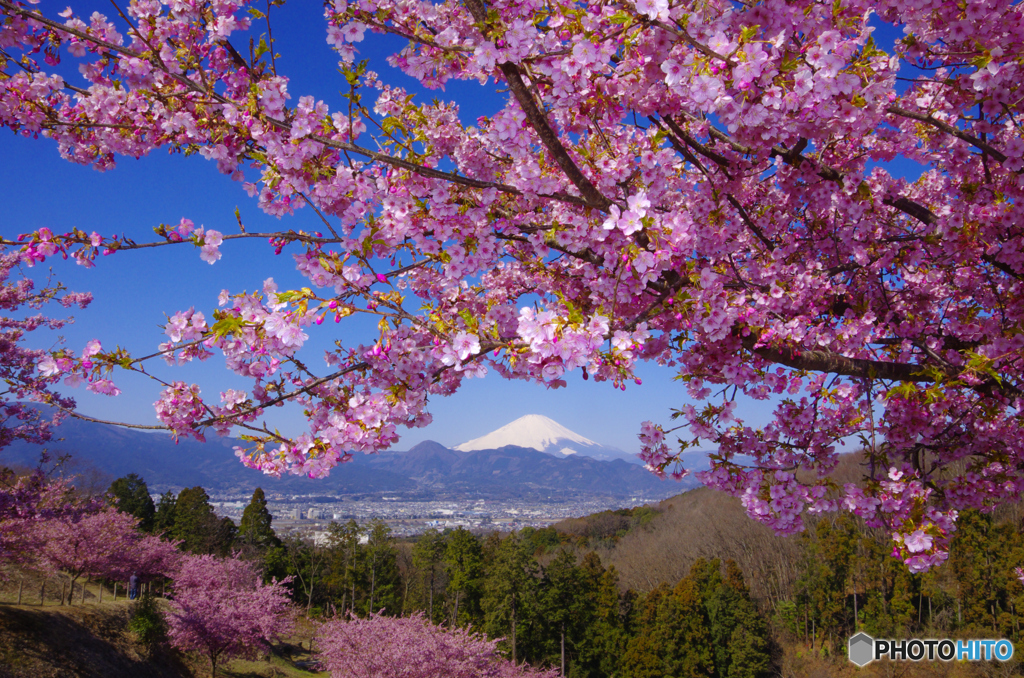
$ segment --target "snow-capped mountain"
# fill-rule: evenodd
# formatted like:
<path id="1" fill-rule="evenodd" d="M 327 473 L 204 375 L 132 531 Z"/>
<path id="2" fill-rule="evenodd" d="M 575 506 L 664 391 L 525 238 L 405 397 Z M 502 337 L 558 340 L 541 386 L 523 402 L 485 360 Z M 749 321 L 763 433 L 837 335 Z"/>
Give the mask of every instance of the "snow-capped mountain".
<path id="1" fill-rule="evenodd" d="M 515 446 L 534 449 L 558 457 L 564 457 L 576 454 L 605 461 L 619 459 L 633 463 L 640 463 L 638 458 L 617 448 L 603 446 L 570 430 L 549 418 L 541 415 L 531 414 L 522 417 L 482 437 L 457 445 L 452 449 L 463 452 L 481 450 L 498 449 L 508 446 Z"/>

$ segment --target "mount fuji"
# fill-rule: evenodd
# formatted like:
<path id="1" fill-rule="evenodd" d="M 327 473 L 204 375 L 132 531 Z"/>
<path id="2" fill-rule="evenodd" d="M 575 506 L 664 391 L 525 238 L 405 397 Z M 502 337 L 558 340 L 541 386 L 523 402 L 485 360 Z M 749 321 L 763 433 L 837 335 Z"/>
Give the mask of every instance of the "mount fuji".
<path id="1" fill-rule="evenodd" d="M 621 460 L 636 464 L 642 464 L 637 457 L 619 449 L 602 445 L 572 431 L 544 415 L 528 414 L 484 436 L 463 443 L 451 449 L 462 452 L 497 449 L 509 446 L 529 448 L 560 458 L 576 455 L 604 461 Z"/>

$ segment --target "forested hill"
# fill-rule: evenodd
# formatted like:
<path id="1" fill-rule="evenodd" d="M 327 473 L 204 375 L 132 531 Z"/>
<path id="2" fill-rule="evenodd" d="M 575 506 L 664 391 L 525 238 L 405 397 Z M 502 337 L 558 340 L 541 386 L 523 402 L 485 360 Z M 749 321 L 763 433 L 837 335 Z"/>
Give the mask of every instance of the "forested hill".
<path id="1" fill-rule="evenodd" d="M 661 480 L 639 466 L 619 460 L 604 461 L 578 455 L 558 458 L 529 448 L 507 446 L 497 450 L 455 451 L 428 440 L 406 452 L 388 451 L 373 455 L 356 454 L 351 462 L 335 467 L 328 478 L 317 480 L 293 476 L 276 479 L 241 465 L 232 448 L 245 444 L 233 438 L 209 437 L 206 443 L 183 439 L 176 443 L 168 434 L 137 431 L 67 418 L 57 429 L 56 440 L 47 446 L 51 452 L 70 454 L 80 470 L 91 468 L 112 479 L 132 472 L 146 479 L 155 492 L 201 485 L 212 493 L 249 495 L 258 486 L 268 493 L 342 495 L 382 493 L 398 493 L 426 498 L 436 495 L 469 495 L 491 497 L 513 497 L 590 495 L 665 498 L 697 484 L 692 478 L 682 483 Z M 3 450 L 2 464 L 32 466 L 39 459 L 40 447 L 18 442 Z"/>

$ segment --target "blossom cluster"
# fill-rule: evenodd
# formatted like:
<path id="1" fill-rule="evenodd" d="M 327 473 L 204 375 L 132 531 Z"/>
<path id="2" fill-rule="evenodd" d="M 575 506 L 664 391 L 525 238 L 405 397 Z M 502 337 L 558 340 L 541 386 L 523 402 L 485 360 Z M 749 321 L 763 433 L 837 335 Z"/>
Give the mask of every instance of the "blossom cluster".
<path id="1" fill-rule="evenodd" d="M 640 432 L 644 459 L 654 472 L 682 477 L 681 451 L 704 444 L 717 449 L 702 481 L 740 497 L 750 515 L 784 533 L 800 530 L 805 512 L 846 509 L 893 531 L 897 554 L 915 571 L 940 563 L 959 510 L 992 507 L 1024 492 L 1024 334 L 1024 229 L 1024 144 L 1019 126 L 1024 62 L 1024 9 L 1010 0 L 963 4 L 852 0 L 827 6 L 780 0 L 744 5 L 713 0 L 700 6 L 654 0 L 633 3 L 448 0 L 435 4 L 385 0 L 325 3 L 325 40 L 338 55 L 351 106 L 337 112 L 314 94 L 296 92 L 269 49 L 248 51 L 231 46 L 249 28 L 248 1 L 171 4 L 132 0 L 125 31 L 100 14 L 44 16 L 14 1 L 0 6 L 0 46 L 9 53 L 0 82 L 0 126 L 54 141 L 66 159 L 103 169 L 158 148 L 189 149 L 241 183 L 263 211 L 275 217 L 314 207 L 323 232 L 229 233 L 183 221 L 157 227 L 150 244 L 81 230 L 34 230 L 20 240 L 20 261 L 32 266 L 59 256 L 90 266 L 142 246 L 197 246 L 201 260 L 215 264 L 235 238 L 261 238 L 290 258 L 309 287 L 280 291 L 271 277 L 258 293 L 223 293 L 217 310 L 178 312 L 169 318 L 161 354 L 173 364 L 223 353 L 228 368 L 252 383 L 207 406 L 196 387 L 170 378 L 157 406 L 159 418 L 179 436 L 249 427 L 257 442 L 238 452 L 244 463 L 268 473 L 322 476 L 355 453 L 379 451 L 397 442 L 399 428 L 428 424 L 427 402 L 487 374 L 563 388 L 577 374 L 626 389 L 644 360 L 675 370 L 690 399 L 676 411 L 686 431 L 670 449 L 666 428 L 646 422 Z M 497 84 L 504 96 L 491 115 L 463 122 L 456 101 L 421 102 L 356 58 L 377 33 L 409 40 L 388 62 L 429 89 L 457 80 Z M 112 369 L 140 370 L 129 355 L 89 349 L 77 358 L 68 351 L 32 358 L 39 369 L 15 382 L 87 381 L 94 391 L 115 394 Z M 367 344 L 340 340 L 320 373 L 306 357 L 308 339 L 356 315 L 374 317 L 380 333 Z M 288 401 L 302 405 L 310 430 L 292 440 L 268 434 L 253 423 L 264 409 Z M 861 484 L 840 489 L 829 479 L 842 446 L 857 439 L 871 465 Z M 737 402 L 760 401 L 772 416 L 763 426 L 743 421 Z M 66 83 L 53 64 L 71 58 L 85 82 Z M 905 36 L 888 45 L 873 34 L 880 21 Z M 892 168 L 919 166 L 914 182 Z"/>

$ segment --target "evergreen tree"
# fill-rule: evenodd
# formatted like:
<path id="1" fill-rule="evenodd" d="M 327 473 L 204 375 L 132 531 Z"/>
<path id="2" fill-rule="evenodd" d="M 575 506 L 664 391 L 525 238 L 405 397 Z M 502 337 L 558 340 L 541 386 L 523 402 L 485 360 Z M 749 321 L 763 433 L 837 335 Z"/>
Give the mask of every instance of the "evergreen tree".
<path id="1" fill-rule="evenodd" d="M 476 537 L 464 528 L 460 527 L 447 534 L 445 553 L 445 567 L 449 580 L 449 598 L 451 602 L 450 625 L 455 626 L 471 622 L 479 616 L 479 601 L 482 571 L 482 547 Z"/>
<path id="2" fill-rule="evenodd" d="M 401 580 L 397 562 L 397 551 L 391 529 L 382 519 L 374 519 L 370 524 L 368 531 L 368 540 L 365 546 L 363 558 L 366 583 L 368 588 L 366 614 L 374 614 L 384 611 L 394 616 L 401 613 Z"/>
<path id="3" fill-rule="evenodd" d="M 302 603 L 306 609 L 306 615 L 309 616 L 315 596 L 320 593 L 320 589 L 329 558 L 328 549 L 314 540 L 292 534 L 283 543 L 287 554 L 288 574 L 293 577 L 292 586 L 293 598 Z"/>
<path id="4" fill-rule="evenodd" d="M 624 652 L 628 638 L 623 622 L 622 599 L 618 590 L 618 574 L 613 566 L 606 570 L 595 552 L 590 552 L 584 558 L 580 566 L 591 607 L 591 618 L 578 645 L 578 655 L 571 674 L 583 678 L 598 678 L 613 675 Z"/>
<path id="5" fill-rule="evenodd" d="M 276 545 L 280 543 L 272 527 L 273 518 L 267 507 L 267 502 L 262 488 L 256 488 L 249 503 L 244 510 L 238 529 L 238 540 L 245 545 L 255 547 L 266 547 Z"/>
<path id="6" fill-rule="evenodd" d="M 428 620 L 432 623 L 436 623 L 435 610 L 435 598 L 443 593 L 445 541 L 442 535 L 436 529 L 430 529 L 421 535 L 416 542 L 412 551 L 412 560 L 418 579 L 418 583 L 422 591 L 421 600 L 421 607 L 426 610 Z"/>
<path id="7" fill-rule="evenodd" d="M 827 647 L 833 653 L 840 652 L 853 627 L 853 613 L 847 606 L 848 594 L 854 556 L 857 550 L 857 527 L 854 519 L 847 515 L 825 517 L 817 521 L 812 530 L 805 531 L 801 537 L 803 552 L 797 589 L 798 600 L 811 627 L 811 643 L 820 648 Z"/>
<path id="8" fill-rule="evenodd" d="M 772 661 L 772 642 L 766 621 L 759 613 L 751 598 L 742 573 L 735 561 L 727 560 L 725 564 L 726 571 L 725 576 L 709 606 L 709 618 L 711 622 L 711 633 L 716 652 L 716 674 L 723 678 L 764 678 L 770 674 Z"/>
<path id="9" fill-rule="evenodd" d="M 628 643 L 620 669 L 623 678 L 701 678 L 715 676 L 715 663 L 710 629 L 703 602 L 701 586 L 709 580 L 710 571 L 707 561 L 698 563 L 687 577 L 682 579 L 672 591 L 664 584 L 651 591 L 641 603 L 635 635 Z"/>
<path id="10" fill-rule="evenodd" d="M 691 678 L 715 675 L 710 626 L 703 603 L 705 592 L 700 589 L 697 580 L 687 577 L 680 581 L 667 601 L 659 618 L 659 627 L 658 632 L 671 641 L 667 643 L 671 650 L 666 662 L 668 670 L 667 675 Z"/>
<path id="11" fill-rule="evenodd" d="M 173 531 L 176 517 L 176 497 L 172 491 L 168 490 L 160 498 L 155 511 L 153 525 L 153 532 L 157 534 L 165 534 L 170 536 Z"/>
<path id="12" fill-rule="evenodd" d="M 325 584 L 335 605 L 340 613 L 360 611 L 363 598 L 362 573 L 362 552 L 359 542 L 364 530 L 352 519 L 343 525 L 333 522 L 328 527 L 329 560 Z"/>
<path id="13" fill-rule="evenodd" d="M 566 676 L 567 648 L 570 654 L 574 654 L 576 641 L 583 636 L 593 605 L 582 573 L 576 565 L 576 555 L 570 551 L 563 548 L 544 570 L 544 576 L 542 594 L 542 607 L 545 619 L 548 623 L 550 636 L 559 639 L 553 659 L 561 668 L 561 674 Z"/>
<path id="14" fill-rule="evenodd" d="M 139 527 L 146 532 L 151 532 L 154 526 L 155 506 L 146 483 L 141 477 L 134 473 L 130 473 L 126 476 L 119 478 L 112 483 L 108 491 L 112 502 L 116 505 L 118 510 L 133 516 L 139 519 Z"/>
<path id="15" fill-rule="evenodd" d="M 531 548 L 519 533 L 513 533 L 499 543 L 485 577 L 482 604 L 486 631 L 492 637 L 504 637 L 503 643 L 514 663 L 518 662 L 523 655 L 518 651 L 524 640 L 522 628 L 530 623 L 536 612 L 539 567 L 531 552 Z"/>
<path id="16" fill-rule="evenodd" d="M 183 489 L 177 496 L 174 512 L 174 522 L 171 534 L 173 538 L 183 540 L 182 548 L 192 553 L 227 555 L 234 540 L 235 529 L 231 519 L 218 520 L 205 490 L 200 486 Z"/>

